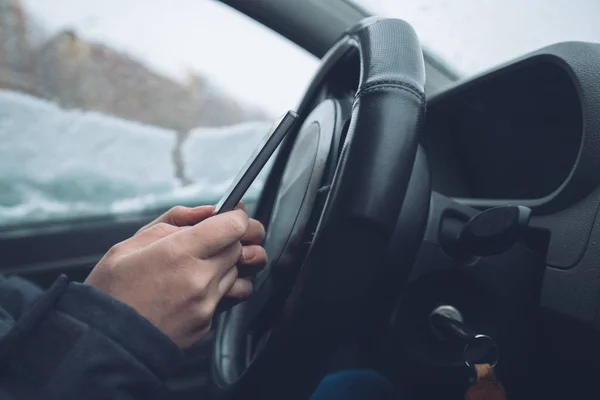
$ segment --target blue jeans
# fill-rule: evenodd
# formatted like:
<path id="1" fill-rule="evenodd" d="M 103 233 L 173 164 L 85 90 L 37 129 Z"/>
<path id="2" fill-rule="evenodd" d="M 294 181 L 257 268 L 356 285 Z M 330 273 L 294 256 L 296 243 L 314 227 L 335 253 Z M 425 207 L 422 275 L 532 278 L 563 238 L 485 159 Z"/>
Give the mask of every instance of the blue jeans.
<path id="1" fill-rule="evenodd" d="M 326 376 L 321 382 L 309 400 L 399 400 L 401 397 L 392 384 L 385 378 L 374 371 L 370 370 L 350 370 L 336 373 Z"/>

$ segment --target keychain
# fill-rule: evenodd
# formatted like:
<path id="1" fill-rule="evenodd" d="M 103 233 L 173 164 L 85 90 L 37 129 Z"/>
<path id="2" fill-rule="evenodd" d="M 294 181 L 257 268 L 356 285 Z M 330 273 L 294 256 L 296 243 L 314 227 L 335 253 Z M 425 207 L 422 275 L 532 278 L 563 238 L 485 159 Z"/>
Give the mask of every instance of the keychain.
<path id="1" fill-rule="evenodd" d="M 489 364 L 474 364 L 473 367 L 475 381 L 468 389 L 466 395 L 466 400 L 505 400 L 507 399 L 505 391 L 503 387 L 497 379 L 494 372 L 494 368 Z"/>
<path id="2" fill-rule="evenodd" d="M 432 332 L 436 337 L 456 343 L 464 343 L 463 361 L 472 371 L 471 386 L 467 389 L 466 400 L 506 400 L 506 394 L 504 389 L 497 379 L 494 370 L 499 358 L 499 351 L 496 341 L 490 336 L 476 332 L 464 323 L 461 313 L 451 305 L 443 305 L 435 309 L 430 315 L 430 323 Z"/>
<path id="3" fill-rule="evenodd" d="M 465 361 L 466 365 L 473 370 L 472 384 L 467 390 L 465 400 L 505 400 L 507 399 L 505 390 L 495 375 L 494 369 L 497 364 L 499 353 L 495 341 L 486 335 L 477 335 L 474 339 L 465 345 L 465 360 L 474 360 L 473 362 Z"/>

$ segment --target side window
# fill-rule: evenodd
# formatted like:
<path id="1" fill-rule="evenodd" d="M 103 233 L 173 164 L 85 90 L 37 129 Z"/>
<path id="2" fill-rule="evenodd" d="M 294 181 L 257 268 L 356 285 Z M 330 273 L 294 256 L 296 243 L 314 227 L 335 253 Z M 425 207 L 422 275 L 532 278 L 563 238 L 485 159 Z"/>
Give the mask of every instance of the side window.
<path id="1" fill-rule="evenodd" d="M 157 209 L 177 204 L 199 205 L 216 202 L 274 120 L 289 109 L 297 106 L 305 87 L 318 66 L 317 59 L 271 30 L 217 1 L 161 0 L 54 0 L 0 0 L 0 179 L 0 229 L 27 223 L 52 222 Z M 259 180 L 248 195 L 256 197 L 261 185 Z"/>

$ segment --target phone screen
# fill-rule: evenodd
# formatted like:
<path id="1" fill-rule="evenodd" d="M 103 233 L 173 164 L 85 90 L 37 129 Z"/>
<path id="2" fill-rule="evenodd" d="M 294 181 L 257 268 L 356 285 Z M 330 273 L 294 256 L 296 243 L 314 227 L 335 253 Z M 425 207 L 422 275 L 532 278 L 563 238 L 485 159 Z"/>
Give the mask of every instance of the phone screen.
<path id="1" fill-rule="evenodd" d="M 242 168 L 216 206 L 216 213 L 221 213 L 233 210 L 241 200 L 243 196 L 251 185 L 287 134 L 290 132 L 298 118 L 298 114 L 293 111 L 289 111 L 277 120 L 261 141 L 246 163 Z"/>

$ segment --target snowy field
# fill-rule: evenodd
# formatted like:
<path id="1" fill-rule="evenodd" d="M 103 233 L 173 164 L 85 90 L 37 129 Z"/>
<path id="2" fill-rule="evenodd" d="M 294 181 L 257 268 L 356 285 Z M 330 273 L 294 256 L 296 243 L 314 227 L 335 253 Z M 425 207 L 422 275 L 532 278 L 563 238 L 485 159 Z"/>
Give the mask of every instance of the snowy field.
<path id="1" fill-rule="evenodd" d="M 136 212 L 178 204 L 203 204 L 215 202 L 250 155 L 270 126 L 270 122 L 256 122 L 221 128 L 199 128 L 192 131 L 181 151 L 186 177 L 193 182 L 186 186 L 177 178 L 173 160 L 173 152 L 176 142 L 175 132 L 90 112 L 62 109 L 52 103 L 18 93 L 0 90 L 0 225 L 28 222 Z M 262 185 L 263 173 L 247 195 L 256 196 Z"/>

